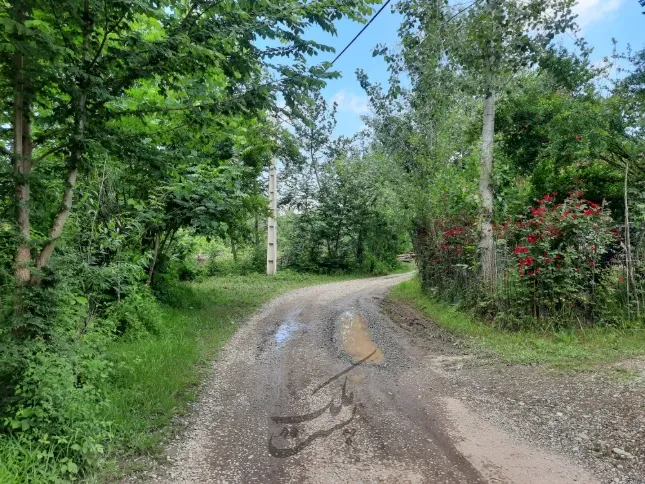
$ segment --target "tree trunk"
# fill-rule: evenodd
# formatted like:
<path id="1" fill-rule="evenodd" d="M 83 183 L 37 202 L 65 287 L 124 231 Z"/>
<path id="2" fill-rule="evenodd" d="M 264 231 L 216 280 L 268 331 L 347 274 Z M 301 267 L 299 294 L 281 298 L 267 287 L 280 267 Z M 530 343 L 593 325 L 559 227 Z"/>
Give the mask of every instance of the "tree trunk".
<path id="1" fill-rule="evenodd" d="M 159 233 L 155 233 L 154 238 L 154 244 L 153 257 L 149 267 L 147 285 L 151 285 L 153 278 L 156 263 L 159 252 Z"/>
<path id="2" fill-rule="evenodd" d="M 492 181 L 494 145 L 495 91 L 490 52 L 488 54 L 486 65 L 486 76 L 482 138 L 482 149 L 480 161 L 480 172 L 479 187 L 481 208 L 480 245 L 480 257 L 482 282 L 486 288 L 492 291 L 495 286 L 496 264 L 496 254 L 493 230 L 493 211 L 494 193 Z"/>
<path id="3" fill-rule="evenodd" d="M 78 169 L 84 154 L 85 129 L 87 121 L 87 114 L 86 107 L 88 86 L 86 81 L 83 77 L 80 82 L 75 102 L 75 113 L 74 142 L 66 179 L 66 184 L 63 195 L 60 209 L 56 216 L 49 235 L 49 239 L 43 248 L 37 260 L 37 267 L 41 269 L 47 266 L 52 256 L 58 240 L 62 234 L 65 225 L 71 213 L 74 190 L 78 175 Z M 84 7 L 84 20 L 85 20 L 83 45 L 84 59 L 84 67 L 88 68 L 90 60 L 89 43 L 92 28 L 92 21 L 89 15 L 89 2 L 85 0 Z"/>
<path id="4" fill-rule="evenodd" d="M 238 261 L 237 252 L 237 248 L 235 239 L 231 234 L 230 239 L 231 247 L 234 263 L 236 266 Z"/>
<path id="5" fill-rule="evenodd" d="M 30 105 L 26 98 L 26 90 L 24 70 L 25 66 L 25 59 L 22 54 L 16 53 L 14 60 L 15 70 L 14 83 L 13 127 L 14 131 L 13 150 L 13 161 L 15 181 L 16 213 L 16 222 L 20 238 L 15 257 L 14 275 L 18 285 L 26 285 L 30 280 L 31 276 L 29 267 L 31 262 L 30 245 L 30 228 L 29 205 L 30 192 L 29 179 L 31 168 L 31 155 L 32 151 L 30 109 Z M 16 22 L 23 23 L 26 17 L 26 12 L 19 7 L 16 14 Z"/>
<path id="6" fill-rule="evenodd" d="M 364 245 L 363 229 L 362 226 L 359 230 L 358 234 L 357 243 L 356 253 L 357 263 L 360 265 L 362 265 L 364 261 L 364 252 L 365 254 Z"/>

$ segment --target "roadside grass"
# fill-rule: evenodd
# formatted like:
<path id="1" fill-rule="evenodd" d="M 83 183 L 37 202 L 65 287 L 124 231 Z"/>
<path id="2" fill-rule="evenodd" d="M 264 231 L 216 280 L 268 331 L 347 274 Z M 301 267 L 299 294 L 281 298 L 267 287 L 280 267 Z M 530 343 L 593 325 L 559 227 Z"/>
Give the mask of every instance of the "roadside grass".
<path id="1" fill-rule="evenodd" d="M 645 331 L 636 329 L 622 329 L 609 327 L 581 329 L 551 333 L 524 331 L 504 331 L 485 324 L 465 312 L 433 299 L 422 292 L 420 280 L 416 277 L 394 287 L 390 293 L 391 299 L 405 303 L 421 312 L 425 316 L 439 325 L 457 335 L 464 337 L 478 347 L 492 350 L 509 363 L 532 364 L 546 364 L 553 368 L 581 371 L 591 369 L 602 363 L 608 363 L 645 354 Z"/>
<path id="2" fill-rule="evenodd" d="M 17 484 L 30 483 L 51 482 L 58 473 L 56 469 L 57 465 L 51 457 L 48 452 L 44 452 L 43 449 L 35 449 L 30 444 L 22 442 L 15 438 L 7 436 L 0 436 L 0 483 L 5 484 Z"/>
<path id="3" fill-rule="evenodd" d="M 397 266 L 390 274 L 401 274 L 410 272 L 418 270 L 417 269 L 416 264 L 413 262 L 399 262 Z"/>
<path id="4" fill-rule="evenodd" d="M 271 278 L 261 274 L 231 275 L 210 278 L 202 282 L 182 285 L 169 295 L 171 305 L 163 308 L 163 325 L 159 335 L 131 342 L 117 341 L 108 348 L 108 355 L 114 366 L 114 374 L 105 390 L 109 402 L 101 418 L 112 423 L 113 439 L 107 456 L 109 463 L 92 480 L 99 482 L 117 478 L 122 474 L 136 469 L 135 456 L 158 454 L 163 448 L 163 443 L 172 432 L 171 420 L 177 415 L 185 413 L 189 403 L 195 400 L 198 387 L 209 367 L 208 363 L 217 357 L 217 353 L 235 332 L 240 322 L 270 299 L 295 288 L 350 279 L 353 275 L 327 276 L 284 271 Z"/>

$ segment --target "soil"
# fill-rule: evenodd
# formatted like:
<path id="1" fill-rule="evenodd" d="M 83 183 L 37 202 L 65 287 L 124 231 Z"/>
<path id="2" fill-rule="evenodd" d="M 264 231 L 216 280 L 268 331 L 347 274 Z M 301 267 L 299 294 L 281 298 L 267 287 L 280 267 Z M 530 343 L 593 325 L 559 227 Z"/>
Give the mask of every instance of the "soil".
<path id="1" fill-rule="evenodd" d="M 539 367 L 508 367 L 491 355 L 472 350 L 467 344 L 429 322 L 413 310 L 385 299 L 390 287 L 406 279 L 410 274 L 343 282 L 301 289 L 272 300 L 238 330 L 213 366 L 211 377 L 205 381 L 200 397 L 186 421 L 185 429 L 168 447 L 165 460 L 125 482 L 194 483 L 483 483 L 488 482 L 530 484 L 642 482 L 642 401 L 637 380 L 616 381 L 589 374 L 570 376 L 553 373 Z M 610 450 L 620 445 L 625 459 Z M 598 441 L 603 441 L 601 452 L 592 450 Z"/>
<path id="2" fill-rule="evenodd" d="M 436 356 L 437 369 L 445 379 L 456 400 L 467 408 L 477 412 L 481 418 L 522 440 L 536 445 L 545 450 L 565 456 L 592 472 L 601 482 L 635 484 L 645 483 L 645 360 L 628 360 L 616 364 L 599 366 L 596 370 L 580 372 L 563 372 L 545 366 L 515 365 L 505 364 L 502 360 L 469 348 L 462 342 L 408 306 L 399 302 L 386 300 L 382 306 L 391 319 L 407 331 L 415 341 L 432 351 Z"/>

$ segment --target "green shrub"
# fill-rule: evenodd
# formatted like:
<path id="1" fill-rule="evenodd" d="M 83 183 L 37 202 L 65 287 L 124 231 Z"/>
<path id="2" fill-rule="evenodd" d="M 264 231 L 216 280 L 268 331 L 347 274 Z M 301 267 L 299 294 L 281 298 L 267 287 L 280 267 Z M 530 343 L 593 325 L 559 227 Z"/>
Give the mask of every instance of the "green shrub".
<path id="1" fill-rule="evenodd" d="M 582 192 L 573 192 L 561 203 L 556 203 L 556 194 L 546 194 L 535 207 L 530 207 L 530 215 L 519 217 L 514 224 L 504 223 L 499 234 L 508 238 L 508 265 L 504 273 L 504 280 L 500 287 L 509 316 L 525 322 L 521 325 L 532 324 L 563 327 L 582 322 L 596 324 L 602 321 L 602 315 L 598 310 L 599 297 L 602 293 L 602 284 L 613 271 L 611 265 L 602 259 L 618 236 L 611 228 L 613 223 L 606 207 L 583 199 Z"/>
<path id="2" fill-rule="evenodd" d="M 33 477 L 32 482 L 54 482 L 58 479 L 71 480 L 85 469 L 99 463 L 110 435 L 109 423 L 97 417 L 97 410 L 107 402 L 99 389 L 110 373 L 112 367 L 103 355 L 104 348 L 113 337 L 112 326 L 101 319 L 89 317 L 87 298 L 74 294 L 67 285 L 62 284 L 58 287 L 44 286 L 30 288 L 23 293 L 24 305 L 21 313 L 12 312 L 2 323 L 0 334 L 0 364 L 7 371 L 0 373 L 0 379 L 6 390 L 0 397 L 0 430 L 12 443 L 12 460 L 31 459 L 35 453 L 38 459 L 55 461 L 56 465 L 46 466 L 48 474 L 39 480 Z"/>
<path id="3" fill-rule="evenodd" d="M 142 286 L 136 291 L 129 294 L 125 299 L 112 305 L 107 311 L 106 318 L 108 324 L 112 326 L 117 334 L 129 339 L 136 339 L 148 333 L 157 334 L 159 331 L 161 320 L 161 313 L 157 302 L 152 293 L 147 286 Z"/>
<path id="4" fill-rule="evenodd" d="M 26 370 L 15 390 L 18 403 L 10 407 L 2 422 L 5 428 L 22 440 L 47 448 L 53 448 L 61 476 L 68 477 L 75 476 L 81 468 L 96 464 L 102 456 L 105 444 L 110 435 L 108 423 L 96 419 L 96 409 L 105 403 L 101 393 L 97 389 L 100 380 L 108 376 L 109 364 L 92 352 L 69 355 L 53 352 L 43 343 L 37 343 L 29 360 Z"/>

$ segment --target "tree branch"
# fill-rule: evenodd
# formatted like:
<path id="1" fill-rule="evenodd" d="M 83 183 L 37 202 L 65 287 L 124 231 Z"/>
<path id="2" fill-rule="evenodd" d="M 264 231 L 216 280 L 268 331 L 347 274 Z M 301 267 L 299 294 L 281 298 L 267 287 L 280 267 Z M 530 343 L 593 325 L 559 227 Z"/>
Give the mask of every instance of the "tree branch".
<path id="1" fill-rule="evenodd" d="M 51 155 L 59 151 L 60 151 L 66 147 L 66 145 L 62 145 L 64 146 L 55 147 L 48 150 L 44 153 L 33 160 L 34 163 L 39 162 L 41 161 L 50 155 Z"/>
<path id="2" fill-rule="evenodd" d="M 87 69 L 89 71 L 92 69 L 98 60 L 102 52 L 108 38 L 110 34 L 114 32 L 119 26 L 126 16 L 128 12 L 127 9 L 112 28 L 106 28 L 100 45 L 94 57 L 90 63 Z"/>

